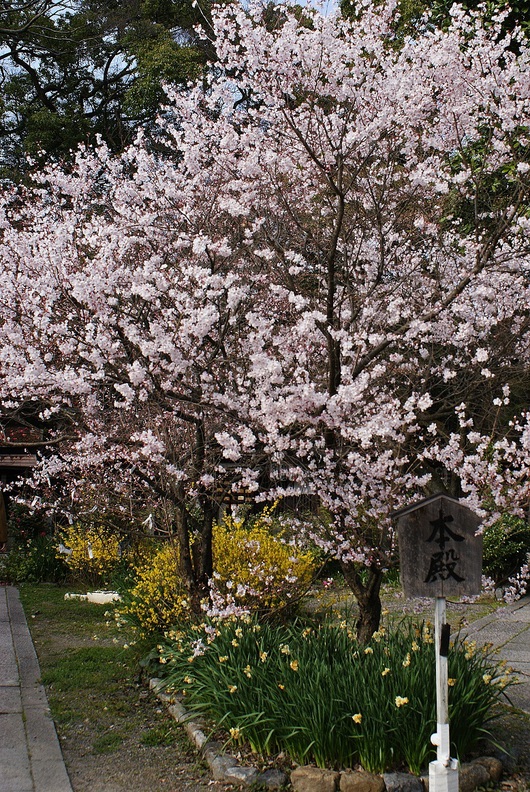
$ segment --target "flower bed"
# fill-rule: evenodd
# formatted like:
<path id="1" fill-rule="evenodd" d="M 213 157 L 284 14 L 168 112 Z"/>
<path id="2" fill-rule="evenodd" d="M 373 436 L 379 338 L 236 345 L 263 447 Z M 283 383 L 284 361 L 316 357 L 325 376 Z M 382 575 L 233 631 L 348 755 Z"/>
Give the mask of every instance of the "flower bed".
<path id="1" fill-rule="evenodd" d="M 250 620 L 207 625 L 169 634 L 167 642 L 159 647 L 160 672 L 167 690 L 184 694 L 187 709 L 201 712 L 223 726 L 234 743 L 247 741 L 256 752 L 265 755 L 285 750 L 296 763 L 313 762 L 321 767 L 351 767 L 359 762 L 366 771 L 383 772 L 393 767 L 405 766 L 418 775 L 433 756 L 430 736 L 435 730 L 435 671 L 433 637 L 428 625 L 377 633 L 368 647 L 357 645 L 346 622 L 339 626 L 305 627 L 299 623 L 289 626 L 274 626 Z M 493 706 L 511 680 L 489 650 L 477 652 L 474 646 L 457 637 L 449 654 L 451 732 L 455 756 L 464 757 L 484 735 Z"/>

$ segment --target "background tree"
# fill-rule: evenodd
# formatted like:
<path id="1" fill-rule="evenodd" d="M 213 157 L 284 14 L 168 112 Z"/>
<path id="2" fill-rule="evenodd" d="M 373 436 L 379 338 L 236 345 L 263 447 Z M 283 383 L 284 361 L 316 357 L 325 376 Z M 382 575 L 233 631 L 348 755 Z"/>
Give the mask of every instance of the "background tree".
<path id="1" fill-rule="evenodd" d="M 517 55 L 495 25 L 485 28 L 458 10 L 449 30 L 433 29 L 398 50 L 388 47 L 393 8 L 368 9 L 353 23 L 307 10 L 305 20 L 286 9 L 283 23 L 271 30 L 260 14 L 233 6 L 213 15 L 219 59 L 207 82 L 173 96 L 179 123 L 165 125 L 180 159 L 162 160 L 140 140 L 119 158 L 102 145 L 95 153 L 81 152 L 67 174 L 55 165 L 39 174 L 37 190 L 13 189 L 4 196 L 1 276 L 6 296 L 1 309 L 1 391 L 7 406 L 32 398 L 49 400 L 42 417 L 70 416 L 78 438 L 44 461 L 41 475 L 63 478 L 71 507 L 107 508 L 110 502 L 139 521 L 144 504 L 162 499 L 172 505 L 184 577 L 197 607 L 211 571 L 211 524 L 224 490 L 254 492 L 259 501 L 306 491 L 320 502 L 319 517 L 296 526 L 337 560 L 360 605 L 359 637 L 365 641 L 379 625 L 381 576 L 395 556 L 391 512 L 431 489 L 450 485 L 488 519 L 504 508 L 520 514 L 529 502 L 530 434 L 527 415 L 514 416 L 508 381 L 528 377 L 529 234 L 528 199 L 529 57 L 523 41 Z"/>
<path id="2" fill-rule="evenodd" d="M 212 50 L 207 38 L 201 38 L 196 31 L 197 26 L 209 26 L 210 4 L 201 0 L 129 0 L 121 2 L 46 0 L 3 0 L 0 4 L 0 77 L 2 88 L 0 131 L 0 161 L 7 176 L 26 169 L 25 154 L 36 156 L 43 150 L 47 157 L 64 157 L 81 142 L 93 142 L 99 134 L 114 152 L 120 150 L 132 141 L 140 125 L 146 132 L 153 131 L 153 123 L 163 97 L 162 83 L 182 84 L 198 75 Z"/>

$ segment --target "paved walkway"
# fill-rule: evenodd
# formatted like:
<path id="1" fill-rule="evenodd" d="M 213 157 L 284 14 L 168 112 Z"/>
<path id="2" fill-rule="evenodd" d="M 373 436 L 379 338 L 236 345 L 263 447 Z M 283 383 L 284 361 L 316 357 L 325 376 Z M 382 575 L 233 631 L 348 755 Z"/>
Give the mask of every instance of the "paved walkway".
<path id="1" fill-rule="evenodd" d="M 51 719 L 44 689 L 39 681 L 40 669 L 16 588 L 0 586 L 0 792 L 73 792 L 66 770 L 54 725 Z"/>
<path id="2" fill-rule="evenodd" d="M 508 689 L 507 693 L 513 706 L 530 714 L 530 597 L 526 597 L 510 605 L 500 608 L 495 612 L 472 623 L 466 630 L 467 636 L 480 646 L 490 642 L 500 649 L 499 656 L 507 661 L 508 667 L 512 667 L 516 672 L 519 684 Z"/>

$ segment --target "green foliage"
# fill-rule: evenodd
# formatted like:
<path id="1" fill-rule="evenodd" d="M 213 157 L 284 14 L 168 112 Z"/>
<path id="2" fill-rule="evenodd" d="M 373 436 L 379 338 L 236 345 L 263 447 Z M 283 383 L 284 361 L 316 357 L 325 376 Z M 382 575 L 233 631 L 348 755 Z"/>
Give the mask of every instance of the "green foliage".
<path id="1" fill-rule="evenodd" d="M 100 0 L 83 0 L 66 10 L 53 0 L 14 0 L 10 3 L 0 2 L 0 24 L 2 99 L 0 110 L 0 168 L 5 176 L 15 178 L 26 169 L 25 154 L 29 152 L 36 158 L 67 158 L 80 143 L 93 143 L 99 134 L 113 150 L 120 150 L 133 140 L 140 122 L 148 133 L 162 97 L 162 81 L 180 84 L 197 75 L 211 53 L 211 44 L 196 34 L 195 26 L 208 25 L 210 0 L 198 3 L 187 0 L 128 0 L 124 2 L 104 2 Z"/>
<path id="2" fill-rule="evenodd" d="M 509 515 L 505 515 L 496 523 L 485 530 L 483 538 L 483 568 L 484 574 L 492 578 L 497 585 L 506 581 L 519 570 L 526 560 L 527 556 L 530 552 L 530 525 L 522 519 Z"/>
<path id="3" fill-rule="evenodd" d="M 174 744 L 176 740 L 175 728 L 170 724 L 162 724 L 143 733 L 140 738 L 141 743 L 144 745 L 153 747 L 162 745 L 166 746 Z"/>
<path id="4" fill-rule="evenodd" d="M 367 771 L 381 772 L 405 763 L 413 773 L 420 773 L 434 752 L 429 740 L 436 726 L 434 639 L 428 624 L 387 632 L 381 628 L 368 647 L 357 644 L 346 622 L 338 626 L 325 625 L 315 629 L 296 623 L 290 626 L 275 626 L 250 620 L 210 625 L 171 634 L 160 649 L 160 673 L 168 690 L 184 693 L 187 708 L 208 715 L 225 728 L 234 742 L 246 741 L 262 755 L 284 750 L 298 763 L 315 762 L 318 766 L 350 767 L 359 761 Z M 463 758 L 483 735 L 494 705 L 511 682 L 489 651 L 477 652 L 475 646 L 457 638 L 449 654 L 450 712 L 455 753 Z"/>
<path id="5" fill-rule="evenodd" d="M 12 584 L 18 585 L 24 582 L 45 582 L 58 583 L 64 580 L 68 571 L 63 559 L 56 557 L 56 541 L 50 533 L 50 525 L 47 516 L 38 510 L 34 511 L 18 504 L 11 504 L 9 511 L 9 532 L 13 545 L 7 557 L 0 562 L 0 573 L 3 579 Z"/>
<path id="6" fill-rule="evenodd" d="M 93 743 L 92 749 L 95 754 L 105 754 L 112 753 L 117 750 L 124 743 L 125 736 L 116 731 L 111 731 L 96 738 Z"/>
<path id="7" fill-rule="evenodd" d="M 179 84 L 198 76 L 204 60 L 204 56 L 199 49 L 192 47 L 184 47 L 176 43 L 166 30 L 154 42 L 148 39 L 135 42 L 134 46 L 137 68 L 137 77 L 124 95 L 123 108 L 131 118 L 143 119 L 154 114 L 165 96 L 161 82 Z"/>
<path id="8" fill-rule="evenodd" d="M 41 536 L 34 539 L 29 539 L 24 546 L 16 546 L 12 549 L 7 557 L 1 564 L 0 572 L 3 579 L 14 585 L 18 585 L 24 582 L 45 582 L 58 583 L 63 581 L 69 572 L 63 559 L 57 557 L 55 540 L 50 536 Z"/>
<path id="9" fill-rule="evenodd" d="M 80 648 L 67 654 L 43 674 L 43 684 L 52 685 L 57 692 L 68 692 L 73 691 L 77 688 L 94 687 L 111 682 L 116 685 L 127 679 L 124 668 L 117 660 L 124 655 L 125 649 L 114 647 L 95 646 Z"/>

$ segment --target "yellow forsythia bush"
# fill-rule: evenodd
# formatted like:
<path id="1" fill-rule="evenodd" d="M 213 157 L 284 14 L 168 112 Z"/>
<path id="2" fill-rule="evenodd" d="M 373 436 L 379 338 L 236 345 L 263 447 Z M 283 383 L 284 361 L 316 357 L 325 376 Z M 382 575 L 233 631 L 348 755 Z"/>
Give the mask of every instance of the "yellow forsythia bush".
<path id="1" fill-rule="evenodd" d="M 268 522 L 270 510 L 266 510 L 248 527 L 241 521 L 227 516 L 220 525 L 214 526 L 213 543 L 215 581 L 218 591 L 235 600 L 236 604 L 253 610 L 268 610 L 284 606 L 309 585 L 315 572 L 315 561 L 312 555 L 282 541 L 280 536 L 272 534 Z"/>
<path id="2" fill-rule="evenodd" d="M 119 615 L 137 624 L 144 632 L 154 632 L 159 631 L 189 618 L 189 602 L 179 574 L 179 556 L 178 547 L 170 542 L 161 546 L 149 557 L 136 566 L 136 581 L 119 609 Z"/>
<path id="3" fill-rule="evenodd" d="M 213 528 L 214 580 L 214 597 L 219 608 L 234 606 L 252 611 L 273 609 L 286 605 L 308 586 L 315 572 L 316 565 L 312 555 L 283 542 L 280 537 L 272 534 L 268 522 L 270 511 L 266 511 L 249 526 L 229 516 Z M 179 576 L 178 549 L 174 544 L 163 544 L 151 558 L 136 566 L 136 581 L 119 609 L 120 615 L 136 623 L 146 632 L 163 631 L 190 618 L 190 609 L 187 593 Z"/>
<path id="4" fill-rule="evenodd" d="M 108 577 L 120 562 L 119 545 L 119 536 L 99 526 L 88 527 L 79 523 L 75 523 L 62 530 L 61 535 L 63 545 L 72 551 L 70 555 L 64 555 L 57 552 L 57 555 L 65 560 L 74 577 L 92 585 L 105 584 Z"/>

